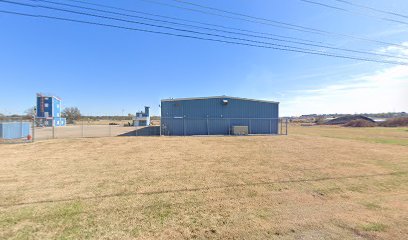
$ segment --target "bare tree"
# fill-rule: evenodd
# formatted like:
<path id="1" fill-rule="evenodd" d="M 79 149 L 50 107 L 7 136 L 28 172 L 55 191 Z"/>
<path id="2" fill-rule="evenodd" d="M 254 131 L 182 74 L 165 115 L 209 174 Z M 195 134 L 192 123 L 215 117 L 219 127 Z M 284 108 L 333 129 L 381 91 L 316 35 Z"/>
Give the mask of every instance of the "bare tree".
<path id="1" fill-rule="evenodd" d="M 35 111 L 35 107 L 30 107 L 32 108 L 29 108 L 26 110 L 24 112 L 26 116 L 32 116 L 36 114 Z"/>
<path id="2" fill-rule="evenodd" d="M 62 113 L 62 117 L 66 118 L 67 119 L 67 123 L 71 124 L 75 122 L 73 121 L 79 120 L 81 118 L 81 114 L 79 109 L 76 107 L 68 107 L 64 109 Z"/>

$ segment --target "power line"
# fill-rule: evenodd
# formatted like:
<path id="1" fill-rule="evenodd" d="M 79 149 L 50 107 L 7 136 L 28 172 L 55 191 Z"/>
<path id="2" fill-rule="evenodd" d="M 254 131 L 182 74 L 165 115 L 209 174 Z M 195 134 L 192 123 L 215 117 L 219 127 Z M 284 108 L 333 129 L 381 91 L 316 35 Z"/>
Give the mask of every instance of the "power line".
<path id="1" fill-rule="evenodd" d="M 239 13 L 234 12 L 221 9 L 207 6 L 202 5 L 195 3 L 179 0 L 173 0 L 173 1 L 198 7 L 216 11 L 233 15 L 244 17 L 246 18 L 250 18 L 263 21 L 275 23 L 283 25 L 297 28 L 302 29 L 319 32 L 323 32 L 322 31 L 314 28 L 307 27 L 289 23 L 285 23 L 285 22 L 268 19 L 260 17 L 253 16 L 245 14 Z M 143 0 L 146 1 L 154 1 L 152 0 Z"/>
<path id="2" fill-rule="evenodd" d="M 356 53 L 363 54 L 399 59 L 408 60 L 408 58 L 390 55 L 363 51 L 343 48 L 327 46 L 323 45 L 304 43 L 296 41 L 284 40 L 273 38 L 259 36 L 253 35 L 234 32 L 221 30 L 217 29 L 203 27 L 192 25 L 178 23 L 148 18 L 132 15 L 124 14 L 116 12 L 108 11 L 97 9 L 68 4 L 59 3 L 51 1 L 45 0 L 31 0 L 37 2 L 44 2 L 72 7 L 107 13 L 123 16 L 139 18 L 152 21 L 156 21 L 184 26 L 193 27 L 208 30 L 221 32 L 231 34 L 242 35 L 247 37 L 251 37 L 264 38 L 270 40 L 287 42 L 292 43 L 309 46 L 316 47 L 325 48 L 333 50 L 337 50 Z M 255 42 L 258 43 L 266 44 L 268 43 L 262 42 Z M 284 46 L 287 47 L 293 47 L 291 46 Z M 38 6 L 41 7 L 43 6 Z"/>
<path id="3" fill-rule="evenodd" d="M 376 40 L 360 37 L 352 35 L 332 32 L 324 30 L 314 29 L 316 31 L 303 31 L 310 33 L 323 35 L 336 36 L 344 38 L 349 38 L 364 41 L 370 42 L 387 46 L 393 46 L 401 48 L 408 49 L 408 47 L 400 44 L 392 43 Z M 196 9 L 186 8 L 165 3 L 154 0 L 138 0 L 142 1 L 162 5 L 170 7 L 182 9 L 190 11 L 199 12 L 206 14 L 213 15 L 230 18 L 245 21 L 264 24 L 262 22 L 252 21 L 248 19 L 236 18 L 230 16 L 226 16 L 221 14 L 216 14 L 198 10 Z M 189 5 L 193 4 L 198 7 L 208 9 L 212 8 L 207 6 L 179 0 L 172 0 L 184 4 L 189 4 Z M 295 29 L 284 26 L 279 27 L 298 31 L 302 31 L 304 30 Z M 258 17 L 247 15 L 249 19 L 250 18 L 257 19 Z M 242 13 L 238 13 L 229 11 L 232 14 L 240 15 Z M 217 11 L 227 11 L 220 9 L 214 8 L 212 9 L 217 9 Z M 298 25 L 296 26 L 302 27 L 307 29 L 309 27 L 305 27 Z M 290 23 L 286 23 L 284 24 L 293 25 Z M 275 20 L 270 20 L 273 21 Z"/>
<path id="4" fill-rule="evenodd" d="M 291 24 L 279 21 L 272 20 L 249 15 L 220 9 L 218 8 L 210 7 L 199 4 L 186 1 L 182 0 L 173 0 L 173 1 L 198 7 L 212 10 L 220 12 L 243 17 L 256 19 L 258 20 L 276 23 L 288 26 L 304 29 L 319 32 L 326 32 L 321 30 L 313 28 L 306 27 L 294 24 Z M 372 17 L 375 17 L 369 15 L 356 13 L 352 11 L 342 8 L 321 3 L 308 0 L 301 0 L 301 1 L 320 5 L 338 10 L 349 12 L 361 15 Z M 408 24 L 407 22 L 386 18 L 379 17 L 379 19 L 387 21 L 405 24 Z M 153 0 L 142 0 L 145 1 L 155 1 Z"/>
<path id="5" fill-rule="evenodd" d="M 109 11 L 98 9 L 63 3 L 59 3 L 51 1 L 43 0 L 31 0 L 31 1 L 51 3 L 53 4 L 67 6 L 75 8 L 85 9 L 95 11 L 123 16 L 142 19 L 152 21 L 183 26 L 195 28 L 208 30 L 222 32 L 232 34 L 242 35 L 251 37 L 262 38 L 271 40 L 278 41 L 290 42 L 298 44 L 302 44 L 303 43 L 298 41 L 310 42 L 323 43 L 314 41 L 301 39 L 302 38 L 289 37 L 278 35 L 265 33 L 253 32 L 255 33 L 265 35 L 270 35 L 282 38 L 285 38 L 297 40 L 297 41 L 293 41 L 261 36 L 257 35 L 241 33 L 237 32 L 223 30 L 194 25 L 189 24 L 185 24 L 172 21 L 162 20 L 145 17 L 138 16 Z M 249 32 L 253 31 L 223 27 L 218 25 L 214 25 L 215 26 L 235 30 Z M 134 11 L 140 14 L 146 14 L 140 11 Z M 195 21 L 184 20 L 184 21 L 195 22 Z M 79 3 L 83 1 L 78 1 L 72 0 Z M 92 5 L 101 5 L 99 4 L 89 4 Z M 206 23 L 198 22 L 201 24 L 205 24 Z M 156 15 L 154 14 L 148 14 L 146 15 Z M 214 24 L 206 24 L 208 25 L 212 25 Z M 113 6 L 109 8 L 114 8 Z M 165 16 L 157 15 L 163 17 Z M 106 7 L 106 5 L 102 5 Z M 69 1 L 71 0 L 66 0 Z"/>
<path id="6" fill-rule="evenodd" d="M 383 63 L 397 65 L 408 65 L 408 63 L 398 62 L 394 61 L 380 60 L 341 55 L 326 53 L 321 53 L 291 49 L 277 47 L 267 46 L 238 42 L 222 40 L 218 39 L 201 37 L 189 35 L 158 31 L 136 28 L 115 25 L 81 20 L 66 18 L 44 15 L 32 14 L 17 12 L 12 11 L 0 10 L 0 12 L 10 14 L 29 17 L 42 18 L 71 22 L 100 26 L 127 30 L 164 35 L 194 39 L 207 41 L 218 42 L 228 44 L 238 45 L 252 47 L 277 50 L 316 55 L 346 59 L 363 61 L 370 62 Z"/>
<path id="7" fill-rule="evenodd" d="M 167 29 L 171 30 L 176 31 L 186 32 L 192 34 L 196 34 L 222 38 L 241 41 L 249 42 L 258 44 L 262 44 L 280 47 L 300 50 L 305 51 L 312 51 L 322 53 L 326 53 L 324 52 L 312 49 L 308 49 L 291 46 L 272 43 L 247 39 L 227 36 L 223 35 L 207 33 L 202 32 L 183 29 L 148 23 L 137 21 L 128 20 L 124 19 L 105 16 L 100 15 L 81 12 L 64 9 L 57 8 L 40 5 L 34 5 L 5 0 L 0 0 L 0 2 L 3 2 L 18 5 L 37 8 L 41 8 L 59 11 L 71 13 L 88 16 L 95 17 L 112 20 L 119 21 L 136 24 L 152 27 Z"/>
<path id="8" fill-rule="evenodd" d="M 324 3 L 308 0 L 299 0 L 305 3 L 316 5 L 328 8 L 337 10 L 354 14 L 359 15 L 375 18 L 386 21 L 391 22 L 403 24 L 408 25 L 408 23 L 403 21 L 393 19 L 382 17 L 375 16 L 357 12 L 347 9 L 339 7 Z"/>
<path id="9" fill-rule="evenodd" d="M 363 9 L 367 9 L 375 12 L 387 14 L 396 16 L 404 18 L 408 18 L 408 15 L 405 15 L 398 13 L 395 12 L 378 9 L 368 6 L 351 2 L 350 1 L 340 0 L 331 0 L 334 1 L 339 2 L 353 6 L 358 7 Z"/>
<path id="10" fill-rule="evenodd" d="M 254 18 L 252 18 L 256 20 L 253 20 L 246 18 L 230 16 L 224 14 L 220 14 L 207 11 L 200 10 L 192 8 L 183 7 L 171 4 L 153 0 L 138 0 L 141 1 L 161 5 L 174 8 L 185 10 L 202 13 L 204 14 L 216 16 L 224 18 L 234 19 L 237 20 L 266 25 L 297 31 L 305 32 L 309 33 L 322 34 L 320 30 L 316 30 L 311 28 L 300 26 L 288 23 L 285 23 L 278 21 L 271 20 L 267 21 L 259 21 L 259 19 Z"/>
<path id="11" fill-rule="evenodd" d="M 133 10 L 122 8 L 112 6 L 103 4 L 99 4 L 81 1 L 79 0 L 64 0 L 66 1 L 79 3 L 88 5 L 101 7 L 118 10 L 128 12 L 136 13 L 144 15 L 169 19 L 179 21 L 199 24 L 209 26 L 239 31 L 258 34 L 263 35 L 272 36 L 286 39 L 290 39 L 302 41 L 307 42 L 322 43 L 324 42 L 319 41 L 315 41 L 307 39 L 301 39 L 303 38 L 285 36 L 277 34 L 267 33 L 263 32 L 255 31 L 239 28 L 223 26 L 221 25 L 202 22 L 198 21 L 190 20 L 179 18 L 166 16 L 157 14 L 153 14 L 140 11 Z"/>

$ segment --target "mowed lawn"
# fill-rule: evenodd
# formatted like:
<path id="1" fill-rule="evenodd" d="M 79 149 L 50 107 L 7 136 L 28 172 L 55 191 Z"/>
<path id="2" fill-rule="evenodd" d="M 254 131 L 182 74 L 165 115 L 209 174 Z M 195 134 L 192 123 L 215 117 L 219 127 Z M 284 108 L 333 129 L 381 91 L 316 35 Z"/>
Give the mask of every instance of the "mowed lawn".
<path id="1" fill-rule="evenodd" d="M 323 127 L 298 127 L 289 128 L 290 136 L 210 137 L 122 137 L 83 139 L 62 139 L 36 142 L 32 144 L 0 145 L 0 239 L 191 239 L 408 239 L 408 128 L 381 128 L 359 129 Z"/>
<path id="2" fill-rule="evenodd" d="M 312 136 L 316 136 L 334 138 L 346 139 L 363 141 L 373 143 L 381 143 L 399 145 L 408 146 L 408 127 L 391 128 L 379 127 L 357 128 L 348 128 L 337 126 L 320 126 L 302 127 L 298 125 L 295 125 L 291 127 L 292 132 L 296 134 L 302 134 Z"/>

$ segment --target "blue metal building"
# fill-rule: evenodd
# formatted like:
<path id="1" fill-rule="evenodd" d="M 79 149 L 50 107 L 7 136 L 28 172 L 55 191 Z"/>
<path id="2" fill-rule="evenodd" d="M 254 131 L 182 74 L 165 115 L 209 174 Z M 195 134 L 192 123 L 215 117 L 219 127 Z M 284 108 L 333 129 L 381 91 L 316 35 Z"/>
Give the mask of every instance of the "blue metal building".
<path id="1" fill-rule="evenodd" d="M 161 135 L 180 136 L 203 135 L 230 135 L 233 127 L 238 126 L 242 126 L 247 127 L 249 134 L 278 134 L 279 114 L 279 104 L 278 102 L 223 96 L 218 96 L 214 97 L 192 98 L 166 99 L 161 101 Z"/>
<path id="2" fill-rule="evenodd" d="M 6 140 L 13 139 L 26 139 L 28 135 L 31 135 L 31 122 L 15 121 L 13 122 L 0 122 L 0 139 L 8 139 Z"/>
<path id="3" fill-rule="evenodd" d="M 62 111 L 62 102 L 60 98 L 53 96 L 46 96 L 41 94 L 37 94 L 36 113 L 37 124 L 39 125 L 46 126 L 55 126 L 57 127 L 66 125 L 66 119 L 61 117 Z"/>

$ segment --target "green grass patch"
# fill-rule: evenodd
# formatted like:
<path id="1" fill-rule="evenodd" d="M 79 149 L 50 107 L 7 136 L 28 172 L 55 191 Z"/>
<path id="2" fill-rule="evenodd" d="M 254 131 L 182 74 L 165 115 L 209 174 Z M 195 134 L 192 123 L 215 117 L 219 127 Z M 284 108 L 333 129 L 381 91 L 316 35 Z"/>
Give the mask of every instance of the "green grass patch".
<path id="1" fill-rule="evenodd" d="M 130 232 L 130 234 L 132 237 L 136 237 L 136 238 L 140 236 L 141 232 L 141 229 L 138 227 L 133 228 Z"/>
<path id="2" fill-rule="evenodd" d="M 258 211 L 256 211 L 255 215 L 259 218 L 265 220 L 270 219 L 271 215 L 271 210 L 267 208 L 263 208 L 259 209 Z"/>
<path id="3" fill-rule="evenodd" d="M 386 128 L 382 127 L 368 128 L 357 128 L 335 127 L 337 128 L 329 127 L 325 127 L 321 127 L 311 128 L 307 128 L 295 127 L 294 132 L 304 135 L 312 136 L 316 136 L 348 140 L 354 140 L 372 143 L 395 145 L 408 146 L 408 137 L 403 135 L 408 131 L 408 128 Z"/>
<path id="4" fill-rule="evenodd" d="M 258 192 L 254 190 L 250 189 L 249 189 L 247 193 L 247 196 L 251 198 L 256 197 L 258 196 Z"/>
<path id="5" fill-rule="evenodd" d="M 346 189 L 353 192 L 363 193 L 366 188 L 366 186 L 360 185 L 353 185 L 349 187 Z"/>
<path id="6" fill-rule="evenodd" d="M 364 225 L 363 224 L 362 228 L 364 231 L 377 232 L 382 232 L 386 230 L 387 226 L 381 223 L 369 223 Z"/>
<path id="7" fill-rule="evenodd" d="M 81 220 L 81 215 L 83 212 L 83 205 L 79 200 L 74 202 L 66 203 L 67 204 L 60 205 L 53 209 L 52 212 L 47 219 L 43 219 L 51 225 L 55 225 L 62 230 L 58 235 L 58 239 L 73 239 L 78 237 L 82 235 L 82 231 L 84 227 Z"/>
<path id="8" fill-rule="evenodd" d="M 373 142 L 375 143 L 388 144 L 397 145 L 408 146 L 408 139 L 389 139 L 381 138 L 377 138 L 375 139 L 365 139 L 365 141 Z"/>
<path id="9" fill-rule="evenodd" d="M 77 201 L 76 202 L 68 203 L 58 207 L 54 209 L 53 214 L 56 218 L 60 218 L 70 221 L 74 219 L 83 211 L 83 207 L 81 203 L 82 202 Z"/>
<path id="10" fill-rule="evenodd" d="M 324 135 L 324 137 L 341 139 L 350 140 L 354 140 L 366 142 L 371 143 L 387 144 L 394 145 L 408 146 L 408 139 L 404 139 L 400 138 L 397 139 L 393 138 L 383 138 L 371 137 L 367 137 L 347 136 L 338 136 L 328 135 Z"/>
<path id="11" fill-rule="evenodd" d="M 33 208 L 23 208 L 18 210 L 12 214 L 2 213 L 0 213 L 0 227 L 5 228 L 9 227 L 18 223 L 24 220 L 30 219 L 33 218 L 33 214 L 34 214 Z"/>
<path id="12" fill-rule="evenodd" d="M 16 235 L 15 235 L 10 239 L 27 240 L 31 239 L 33 238 L 32 233 L 35 231 L 33 227 L 31 226 L 24 226 L 23 228 L 18 231 Z"/>
<path id="13" fill-rule="evenodd" d="M 377 210 L 381 209 L 381 206 L 375 203 L 369 202 L 365 203 L 362 204 L 368 209 L 373 210 Z"/>
<path id="14" fill-rule="evenodd" d="M 149 218 L 159 222 L 160 224 L 164 224 L 173 214 L 172 207 L 170 203 L 160 200 L 156 200 L 158 201 L 155 201 L 150 205 L 145 208 L 144 213 Z"/>
<path id="15" fill-rule="evenodd" d="M 80 201 L 75 201 L 73 202 L 65 203 L 61 204 L 61 203 L 46 207 L 44 206 L 31 206 L 0 213 L 0 227 L 6 230 L 3 235 L 7 238 L 16 239 L 32 239 L 36 237 L 40 228 L 45 229 L 48 232 L 58 231 L 54 234 L 57 239 L 68 239 L 87 238 L 93 235 L 89 232 L 87 228 L 92 225 L 93 218 L 90 216 L 83 217 L 84 207 Z"/>

